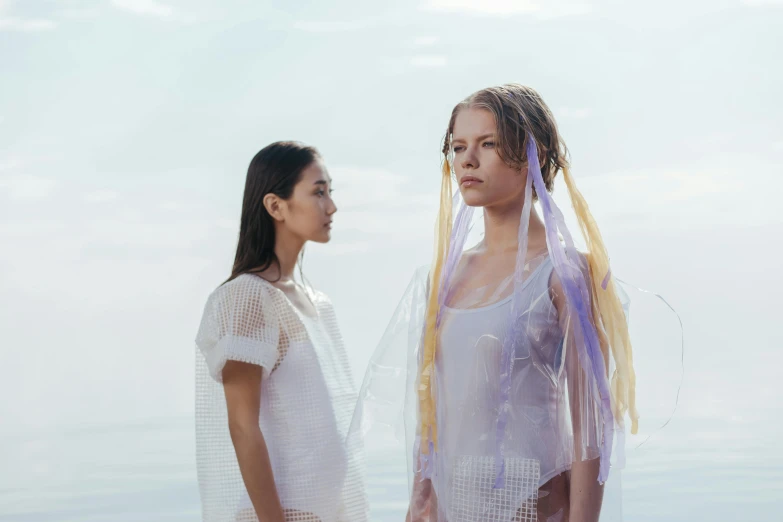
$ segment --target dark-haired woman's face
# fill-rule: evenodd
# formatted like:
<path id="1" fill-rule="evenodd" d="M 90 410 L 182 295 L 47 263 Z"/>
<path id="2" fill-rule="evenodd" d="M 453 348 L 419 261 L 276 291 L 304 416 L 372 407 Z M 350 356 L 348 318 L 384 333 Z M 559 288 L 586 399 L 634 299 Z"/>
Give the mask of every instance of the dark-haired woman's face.
<path id="1" fill-rule="evenodd" d="M 497 151 L 497 131 L 494 115 L 487 110 L 475 108 L 468 108 L 460 111 L 457 115 L 452 134 L 452 141 L 454 152 L 454 169 L 459 187 L 466 204 L 475 207 L 489 207 L 506 204 L 517 201 L 522 198 L 526 180 L 526 173 L 507 165 L 501 158 Z"/>
<path id="2" fill-rule="evenodd" d="M 299 181 L 295 186 L 290 198 L 282 202 L 281 209 L 283 217 L 283 224 L 291 233 L 305 241 L 312 241 L 323 243 L 330 241 L 332 216 L 337 210 L 331 196 L 331 179 L 321 159 L 317 159 L 303 170 Z"/>

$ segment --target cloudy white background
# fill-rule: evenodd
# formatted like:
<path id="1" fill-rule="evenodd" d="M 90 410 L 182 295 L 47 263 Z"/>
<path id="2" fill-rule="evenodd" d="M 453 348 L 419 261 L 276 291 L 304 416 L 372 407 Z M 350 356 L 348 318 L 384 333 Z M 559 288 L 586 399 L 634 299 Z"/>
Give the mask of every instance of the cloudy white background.
<path id="1" fill-rule="evenodd" d="M 0 439 L 62 428 L 190 417 L 193 411 L 193 341 L 205 298 L 230 273 L 245 175 L 251 156 L 271 141 L 294 138 L 319 147 L 334 180 L 338 210 L 331 244 L 308 246 L 303 270 L 310 281 L 333 299 L 358 379 L 414 268 L 429 261 L 439 179 L 440 142 L 453 104 L 481 87 L 512 81 L 534 86 L 553 108 L 571 151 L 575 177 L 601 224 L 618 276 L 666 295 L 686 325 L 686 377 L 679 416 L 722 420 L 781 434 L 781 262 L 783 230 L 783 61 L 783 2 L 755 0 L 629 2 L 621 1 L 404 0 L 393 2 L 114 0 L 0 0 Z M 555 196 L 567 206 L 562 184 Z"/>

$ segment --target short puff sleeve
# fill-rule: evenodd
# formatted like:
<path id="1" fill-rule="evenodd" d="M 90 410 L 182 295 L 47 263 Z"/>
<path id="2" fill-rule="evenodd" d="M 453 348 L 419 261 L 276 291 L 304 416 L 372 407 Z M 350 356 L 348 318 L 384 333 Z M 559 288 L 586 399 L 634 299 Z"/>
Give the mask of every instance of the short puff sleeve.
<path id="1" fill-rule="evenodd" d="M 227 361 L 233 360 L 257 365 L 263 367 L 263 377 L 267 377 L 276 364 L 279 356 L 278 343 L 280 335 L 278 317 L 272 298 L 270 286 L 255 275 L 244 274 L 222 285 L 211 294 L 207 302 L 195 343 L 204 357 L 211 377 L 217 381 L 222 383 L 222 371 Z"/>

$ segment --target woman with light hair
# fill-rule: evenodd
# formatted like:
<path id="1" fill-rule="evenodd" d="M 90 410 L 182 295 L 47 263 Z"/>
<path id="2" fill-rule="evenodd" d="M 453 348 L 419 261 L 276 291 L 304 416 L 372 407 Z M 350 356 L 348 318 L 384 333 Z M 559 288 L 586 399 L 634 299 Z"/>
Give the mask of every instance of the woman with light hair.
<path id="1" fill-rule="evenodd" d="M 626 420 L 632 434 L 637 431 L 636 381 L 623 292 L 609 270 L 609 257 L 596 224 L 570 173 L 566 147 L 551 111 L 537 92 L 517 83 L 479 90 L 454 107 L 445 134 L 440 207 L 432 266 L 416 273 L 369 365 L 351 432 L 369 443 L 379 439 L 384 425 L 396 425 L 393 416 L 403 413 L 409 483 L 408 521 L 466 522 L 491 521 L 594 522 L 619 515 L 618 497 L 604 501 L 604 483 L 616 484 L 612 464 L 622 467 Z M 550 194 L 557 174 L 563 176 L 586 246 L 586 252 L 578 251 L 563 216 Z M 484 232 L 478 243 L 466 249 L 468 236 L 482 227 Z"/>

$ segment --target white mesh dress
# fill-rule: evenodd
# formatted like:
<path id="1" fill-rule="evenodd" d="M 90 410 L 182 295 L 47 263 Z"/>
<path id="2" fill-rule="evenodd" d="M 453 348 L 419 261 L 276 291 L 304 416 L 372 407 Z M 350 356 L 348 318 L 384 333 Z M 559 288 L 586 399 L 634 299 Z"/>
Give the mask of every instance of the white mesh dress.
<path id="1" fill-rule="evenodd" d="M 209 296 L 196 340 L 196 438 L 197 466 L 204 522 L 253 522 L 257 520 L 242 479 L 229 433 L 225 399 L 222 383 L 222 370 L 228 359 L 260 365 L 263 369 L 259 424 L 267 444 L 276 484 L 283 508 L 289 512 L 287 520 L 329 522 L 362 521 L 367 519 L 367 505 L 363 482 L 363 450 L 360 442 L 346 438 L 357 396 L 332 304 L 324 294 L 308 290 L 317 311 L 316 318 L 299 313 L 281 290 L 256 275 L 244 274 L 219 287 Z"/>

